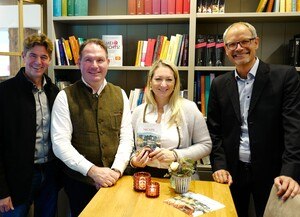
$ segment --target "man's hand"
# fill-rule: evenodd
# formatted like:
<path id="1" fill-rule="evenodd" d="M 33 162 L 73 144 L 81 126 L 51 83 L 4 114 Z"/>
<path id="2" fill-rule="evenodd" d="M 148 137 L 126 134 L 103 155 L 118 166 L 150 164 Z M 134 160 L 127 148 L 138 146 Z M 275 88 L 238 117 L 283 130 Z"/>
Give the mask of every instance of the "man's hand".
<path id="1" fill-rule="evenodd" d="M 212 176 L 214 180 L 215 181 L 219 183 L 226 183 L 230 186 L 233 182 L 232 177 L 228 171 L 226 170 L 220 169 L 222 170 L 218 170 L 213 173 Z"/>
<path id="2" fill-rule="evenodd" d="M 109 187 L 114 185 L 119 178 L 121 174 L 109 168 L 105 167 L 98 167 L 94 165 L 93 165 L 88 172 L 87 175 L 93 179 L 95 183 L 96 188 L 98 189 L 101 187 Z"/>
<path id="3" fill-rule="evenodd" d="M 298 194 L 300 194 L 300 187 L 298 183 L 293 179 L 291 177 L 285 176 L 279 176 L 274 179 L 274 183 L 278 190 L 277 195 L 277 196 L 281 197 L 283 201 L 285 201 L 291 196 L 292 198 Z"/>
<path id="4" fill-rule="evenodd" d="M 11 198 L 10 196 L 3 199 L 0 199 L 0 212 L 2 213 L 7 212 L 11 210 L 15 210 L 14 209 Z"/>

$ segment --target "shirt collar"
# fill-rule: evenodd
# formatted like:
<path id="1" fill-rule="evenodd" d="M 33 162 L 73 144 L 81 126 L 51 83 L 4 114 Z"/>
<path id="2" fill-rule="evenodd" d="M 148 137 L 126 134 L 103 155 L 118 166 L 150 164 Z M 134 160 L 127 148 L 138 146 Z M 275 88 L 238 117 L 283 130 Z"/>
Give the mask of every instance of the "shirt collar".
<path id="1" fill-rule="evenodd" d="M 256 60 L 255 63 L 251 69 L 250 70 L 248 74 L 247 75 L 247 79 L 254 78 L 255 78 L 257 71 L 259 63 L 259 60 L 256 56 Z M 246 80 L 242 78 L 238 75 L 238 74 L 235 68 L 235 77 L 238 81 L 238 79 L 241 80 Z"/>
<path id="2" fill-rule="evenodd" d="M 101 84 L 97 92 L 94 92 L 93 88 L 85 81 L 83 77 L 81 77 L 82 80 L 84 84 L 90 88 L 91 88 L 93 94 L 97 94 L 99 96 L 102 91 L 107 84 L 107 82 L 105 78 L 102 84 Z"/>

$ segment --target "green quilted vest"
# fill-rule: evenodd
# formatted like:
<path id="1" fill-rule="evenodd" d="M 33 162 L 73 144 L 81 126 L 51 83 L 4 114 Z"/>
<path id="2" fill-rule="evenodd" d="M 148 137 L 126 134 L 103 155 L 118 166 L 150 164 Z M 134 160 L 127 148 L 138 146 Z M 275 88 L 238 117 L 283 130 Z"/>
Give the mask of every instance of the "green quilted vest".
<path id="1" fill-rule="evenodd" d="M 72 144 L 76 149 L 81 154 L 88 160 L 98 166 L 110 167 L 114 160 L 119 144 L 121 123 L 123 111 L 123 100 L 122 93 L 120 88 L 110 83 L 107 84 L 98 97 L 91 93 L 90 89 L 80 80 L 73 85 L 64 89 L 67 96 L 73 129 L 72 140 Z M 92 184 L 93 183 L 92 179 L 81 174 L 73 170 L 66 168 L 65 172 L 73 178 L 77 179 L 77 180 Z"/>

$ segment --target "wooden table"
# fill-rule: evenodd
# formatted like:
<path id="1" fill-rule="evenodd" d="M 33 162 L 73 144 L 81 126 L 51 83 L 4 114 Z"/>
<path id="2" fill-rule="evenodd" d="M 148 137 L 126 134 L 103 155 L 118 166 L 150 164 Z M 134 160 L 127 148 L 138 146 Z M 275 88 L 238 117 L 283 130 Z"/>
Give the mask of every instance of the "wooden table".
<path id="1" fill-rule="evenodd" d="M 163 179 L 153 178 L 151 179 L 160 182 L 160 196 L 157 198 L 147 198 L 144 192 L 137 192 L 133 190 L 133 178 L 130 176 L 124 176 L 117 182 L 115 186 L 108 188 L 101 188 L 85 208 L 80 215 L 80 217 L 92 217 L 96 216 L 107 217 L 171 217 L 175 216 L 182 217 L 188 217 L 185 213 L 163 202 L 165 200 L 179 195 L 174 192 L 170 185 L 169 179 Z M 237 215 L 230 191 L 228 185 L 216 183 L 217 182 L 201 181 L 192 181 L 189 191 L 202 194 L 211 198 L 225 205 L 226 207 L 203 215 L 200 215 L 204 217 L 236 217 Z"/>

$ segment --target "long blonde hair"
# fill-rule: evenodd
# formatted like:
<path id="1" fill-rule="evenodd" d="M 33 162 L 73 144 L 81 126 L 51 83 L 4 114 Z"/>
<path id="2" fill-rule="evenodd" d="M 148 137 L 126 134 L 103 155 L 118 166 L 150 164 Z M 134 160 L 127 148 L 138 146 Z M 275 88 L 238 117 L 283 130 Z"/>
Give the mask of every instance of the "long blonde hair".
<path id="1" fill-rule="evenodd" d="M 154 94 L 151 88 L 151 81 L 157 68 L 162 67 L 167 67 L 171 69 L 173 71 L 174 75 L 175 82 L 174 89 L 170 97 L 168 105 L 169 104 L 170 105 L 172 113 L 171 112 L 171 117 L 168 123 L 170 127 L 174 122 L 178 125 L 181 121 L 181 116 L 180 112 L 181 108 L 182 98 L 180 95 L 180 79 L 178 70 L 174 64 L 168 61 L 164 60 L 159 60 L 155 62 L 154 62 L 148 74 L 147 82 L 145 92 L 145 99 L 147 104 L 150 104 L 154 106 L 152 107 L 157 107 L 157 105 Z"/>

